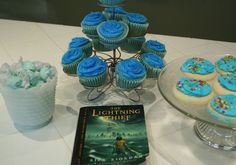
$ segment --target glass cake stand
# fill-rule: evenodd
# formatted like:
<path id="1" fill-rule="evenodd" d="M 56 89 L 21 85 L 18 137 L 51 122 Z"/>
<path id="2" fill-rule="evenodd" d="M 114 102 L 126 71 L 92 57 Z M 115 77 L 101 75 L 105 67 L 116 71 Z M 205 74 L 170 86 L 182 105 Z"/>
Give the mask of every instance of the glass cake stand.
<path id="1" fill-rule="evenodd" d="M 228 151 L 236 150 L 236 123 L 224 123 L 219 121 L 215 119 L 207 113 L 207 104 L 203 105 L 199 105 L 193 104 L 186 102 L 180 100 L 175 97 L 172 91 L 173 88 L 181 77 L 185 77 L 183 73 L 180 70 L 181 65 L 185 62 L 186 59 L 192 57 L 182 57 L 168 64 L 162 71 L 159 76 L 158 83 L 158 87 L 162 95 L 167 101 L 169 103 L 176 109 L 191 118 L 196 120 L 194 126 L 194 130 L 198 138 L 199 138 L 206 144 L 214 148 L 223 150 Z M 208 55 L 198 56 L 207 59 L 214 64 L 217 60 L 226 55 L 226 54 L 222 55 Z M 211 84 L 218 79 L 215 79 L 209 82 Z"/>

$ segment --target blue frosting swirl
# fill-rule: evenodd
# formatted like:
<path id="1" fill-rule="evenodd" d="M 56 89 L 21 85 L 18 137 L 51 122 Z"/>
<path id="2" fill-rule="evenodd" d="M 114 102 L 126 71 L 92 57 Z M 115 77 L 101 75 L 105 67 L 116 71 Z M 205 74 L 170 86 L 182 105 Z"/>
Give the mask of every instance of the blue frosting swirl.
<path id="1" fill-rule="evenodd" d="M 92 12 L 90 13 L 84 17 L 83 21 L 82 19 L 82 24 L 89 26 L 94 26 L 100 24 L 100 23 L 105 21 L 106 20 L 102 13 L 100 12 Z"/>
<path id="2" fill-rule="evenodd" d="M 162 58 L 154 54 L 150 53 L 145 53 L 141 55 L 143 56 L 142 57 L 145 62 L 151 66 L 155 68 L 162 69 L 165 65 L 165 63 L 162 59 Z"/>
<path id="3" fill-rule="evenodd" d="M 232 56 L 226 56 L 222 58 L 216 62 L 216 64 L 219 68 L 220 69 L 226 72 L 230 72 L 231 73 L 236 74 L 236 58 Z"/>
<path id="4" fill-rule="evenodd" d="M 212 73 L 215 71 L 215 68 L 213 64 L 209 61 L 202 58 L 189 58 L 191 59 L 187 59 L 181 67 L 181 71 L 184 72 L 192 73 L 195 74 L 199 74 L 204 75 Z"/>
<path id="5" fill-rule="evenodd" d="M 213 109 L 221 114 L 226 115 L 224 116 L 236 117 L 236 95 L 230 94 L 226 95 L 222 95 L 216 96 L 211 100 L 210 104 Z"/>
<path id="6" fill-rule="evenodd" d="M 108 38 L 113 38 L 118 37 L 124 33 L 124 29 L 125 31 L 124 25 L 117 21 L 113 20 L 109 21 L 107 21 L 101 25 L 101 27 L 99 29 L 100 34 L 105 37 Z"/>
<path id="7" fill-rule="evenodd" d="M 183 77 L 185 78 L 182 78 L 177 82 L 176 87 L 177 90 L 185 94 L 186 95 L 190 96 L 203 97 L 209 95 L 212 91 L 212 89 L 210 85 L 205 81 L 193 79 Z"/>
<path id="8" fill-rule="evenodd" d="M 85 45 L 89 43 L 90 42 L 87 38 L 81 37 L 76 37 L 74 38 L 73 38 L 69 44 L 69 49 L 73 48 L 77 48 Z"/>
<path id="9" fill-rule="evenodd" d="M 126 79 L 133 80 L 141 79 L 145 77 L 146 73 L 144 66 L 137 60 L 132 58 L 131 59 L 127 59 L 122 61 L 116 66 L 116 70 L 119 75 L 125 77 Z"/>
<path id="10" fill-rule="evenodd" d="M 63 56 L 62 59 L 61 63 L 62 61 L 62 64 L 69 64 L 80 58 L 83 54 L 83 50 L 80 48 L 76 48 L 78 49 L 72 49 L 68 50 Z"/>
<path id="11" fill-rule="evenodd" d="M 221 85 L 222 86 L 227 89 L 232 91 L 236 92 L 236 75 L 232 74 L 227 74 L 229 75 L 223 75 L 218 77 L 218 81 Z"/>
<path id="12" fill-rule="evenodd" d="M 91 77 L 99 75 L 104 72 L 106 71 L 107 67 L 107 66 L 106 62 L 105 62 L 96 56 L 92 56 L 94 57 L 90 57 L 82 61 L 78 64 L 77 71 L 78 76 L 87 77 Z"/>
<path id="13" fill-rule="evenodd" d="M 127 14 L 126 15 L 128 20 L 133 23 L 145 24 L 147 21 L 147 19 L 144 15 L 136 13 L 129 13 Z"/>
<path id="14" fill-rule="evenodd" d="M 104 11 L 109 13 L 113 13 L 113 9 L 114 11 L 114 13 L 121 14 L 126 14 L 127 12 L 121 7 L 117 7 L 113 8 L 112 7 L 108 8 L 105 8 Z"/>
<path id="15" fill-rule="evenodd" d="M 165 45 L 157 41 L 153 40 L 149 40 L 144 44 L 149 48 L 153 50 L 158 51 L 164 52 L 165 50 L 166 52 Z"/>

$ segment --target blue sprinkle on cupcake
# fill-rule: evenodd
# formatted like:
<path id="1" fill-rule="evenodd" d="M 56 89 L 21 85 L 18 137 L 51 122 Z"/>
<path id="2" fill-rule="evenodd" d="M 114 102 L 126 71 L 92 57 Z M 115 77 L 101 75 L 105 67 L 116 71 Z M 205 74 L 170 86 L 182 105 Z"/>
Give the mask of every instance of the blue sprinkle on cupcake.
<path id="1" fill-rule="evenodd" d="M 71 49 L 66 52 L 63 56 L 61 60 L 61 63 L 63 67 L 63 71 L 68 74 L 76 74 L 76 70 L 77 66 L 80 62 L 82 60 L 86 57 L 86 56 L 82 49 L 80 48 L 76 48 L 78 49 Z"/>
<path id="2" fill-rule="evenodd" d="M 124 60 L 117 64 L 115 72 L 116 72 L 116 82 L 117 86 L 123 89 L 130 90 L 135 88 L 141 85 L 141 84 L 144 80 L 146 76 L 146 71 L 142 63 L 141 63 L 137 60 L 133 58 L 128 59 Z"/>
<path id="3" fill-rule="evenodd" d="M 80 83 L 85 86 L 88 87 L 98 87 L 103 85 L 106 83 L 107 71 L 107 63 L 102 60 L 96 56 L 92 56 L 94 57 L 90 57 L 84 60 L 78 65 L 77 70 L 77 74 L 79 78 Z"/>
<path id="4" fill-rule="evenodd" d="M 146 69 L 147 73 L 147 78 L 157 78 L 160 72 L 164 67 L 166 63 L 165 62 L 163 59 L 155 54 L 149 53 L 145 53 L 141 55 L 140 60 L 142 62 Z"/>
<path id="5" fill-rule="evenodd" d="M 160 42 L 153 40 L 149 40 L 143 44 L 142 49 L 142 53 L 151 53 L 159 55 L 161 58 L 165 58 L 164 57 L 166 53 L 166 49 L 164 44 Z"/>

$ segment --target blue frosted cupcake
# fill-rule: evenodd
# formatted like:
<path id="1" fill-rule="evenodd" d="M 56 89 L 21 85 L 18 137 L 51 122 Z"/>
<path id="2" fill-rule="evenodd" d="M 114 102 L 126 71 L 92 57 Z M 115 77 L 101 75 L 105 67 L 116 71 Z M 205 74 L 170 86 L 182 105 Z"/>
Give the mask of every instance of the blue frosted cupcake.
<path id="1" fill-rule="evenodd" d="M 69 49 L 73 49 L 80 48 L 84 51 L 85 55 L 88 57 L 92 55 L 92 43 L 89 39 L 82 37 L 74 37 L 76 38 L 72 38 L 71 42 L 69 44 Z"/>
<path id="2" fill-rule="evenodd" d="M 105 8 L 103 12 L 103 13 L 107 20 L 113 19 L 112 20 L 116 19 L 114 20 L 118 20 L 118 21 L 123 19 L 127 13 L 122 7 L 116 7 L 114 8 Z"/>
<path id="3" fill-rule="evenodd" d="M 125 23 L 127 23 L 129 27 L 129 32 L 128 36 L 135 37 L 144 36 L 146 34 L 149 24 L 147 21 L 147 19 L 144 15 L 136 13 L 128 13 L 127 15 L 126 13 L 126 18 L 123 19 Z"/>
<path id="4" fill-rule="evenodd" d="M 160 57 L 154 54 L 150 53 L 145 53 L 141 55 L 140 59 L 141 63 L 145 66 L 147 73 L 147 78 L 158 78 L 158 76 L 160 72 L 164 67 L 165 65 L 165 61 Z"/>
<path id="5" fill-rule="evenodd" d="M 114 49 L 117 48 L 126 37 L 128 33 L 129 29 L 127 25 L 125 23 L 116 21 L 115 20 L 111 20 L 102 23 L 98 26 L 97 31 L 99 36 L 100 42 L 104 44 L 106 48 L 110 49 Z"/>
<path id="6" fill-rule="evenodd" d="M 236 74 L 236 57 L 229 55 L 227 56 L 226 56 L 218 60 L 215 65 L 216 65 L 216 69 L 218 73 L 222 75 L 227 74 Z"/>
<path id="7" fill-rule="evenodd" d="M 84 18 L 81 23 L 81 27 L 82 27 L 84 33 L 90 38 L 96 38 L 98 37 L 97 30 L 97 26 L 101 23 L 107 20 L 105 19 L 104 15 L 100 12 L 92 12 L 90 13 L 84 17 Z"/>
<path id="8" fill-rule="evenodd" d="M 86 56 L 82 49 L 80 48 L 76 48 L 78 49 L 71 49 L 66 52 L 63 56 L 61 60 L 61 63 L 63 67 L 63 71 L 68 74 L 76 74 L 76 70 L 77 66 L 80 62 L 82 60 L 86 57 Z"/>
<path id="9" fill-rule="evenodd" d="M 117 64 L 116 69 L 115 67 L 116 77 L 116 85 L 121 88 L 123 89 L 130 90 L 135 88 L 141 85 L 141 84 L 144 80 L 146 76 L 146 71 L 143 65 L 137 60 L 133 58 L 129 59 L 124 60 Z"/>
<path id="10" fill-rule="evenodd" d="M 134 37 L 136 38 L 127 38 L 122 42 L 121 47 L 120 45 L 122 51 L 130 53 L 136 53 L 141 50 L 141 48 L 143 44 L 145 41 L 145 37 L 136 37 L 138 38 Z"/>
<path id="11" fill-rule="evenodd" d="M 142 53 L 153 53 L 158 55 L 162 58 L 164 58 L 165 54 L 166 54 L 166 50 L 165 45 L 157 41 L 153 40 L 149 40 L 143 44 L 142 49 Z"/>
<path id="12" fill-rule="evenodd" d="M 107 66 L 106 62 L 105 62 L 96 56 L 92 56 L 94 57 L 90 57 L 84 60 L 78 65 L 77 70 L 77 74 L 79 78 L 80 83 L 85 86 L 88 87 L 97 87 L 101 86 L 106 83 L 107 71 Z"/>
<path id="13" fill-rule="evenodd" d="M 99 2 L 100 2 L 104 5 L 112 7 L 118 5 L 119 5 L 125 1 L 123 0 L 99 0 Z"/>

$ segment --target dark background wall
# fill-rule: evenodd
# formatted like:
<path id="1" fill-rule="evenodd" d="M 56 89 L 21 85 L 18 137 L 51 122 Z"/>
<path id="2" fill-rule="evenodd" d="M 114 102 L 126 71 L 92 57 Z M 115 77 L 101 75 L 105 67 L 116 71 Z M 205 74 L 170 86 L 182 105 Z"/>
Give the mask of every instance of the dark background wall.
<path id="1" fill-rule="evenodd" d="M 155 33 L 169 35 L 182 36 L 200 38 L 218 40 L 231 41 L 236 42 L 236 0 L 126 0 L 124 7 L 128 12 L 138 12 L 146 15 L 150 22 L 149 33 Z M 81 21 L 86 14 L 91 11 L 100 11 L 104 9 L 97 5 L 97 0 L 0 0 L 0 18 L 14 19 L 21 20 L 31 21 L 52 23 L 79 26 Z"/>

